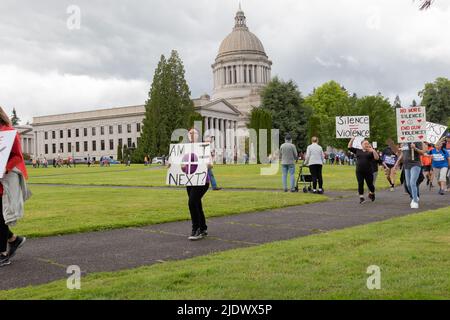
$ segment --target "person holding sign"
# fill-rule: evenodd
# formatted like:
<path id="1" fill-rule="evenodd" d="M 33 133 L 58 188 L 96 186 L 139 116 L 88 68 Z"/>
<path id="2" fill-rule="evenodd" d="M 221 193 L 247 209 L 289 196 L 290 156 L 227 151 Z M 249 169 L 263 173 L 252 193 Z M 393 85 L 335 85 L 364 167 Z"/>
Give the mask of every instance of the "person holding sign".
<path id="1" fill-rule="evenodd" d="M 8 265 L 12 262 L 10 260 L 16 253 L 17 249 L 23 246 L 27 238 L 14 235 L 9 228 L 5 221 L 7 220 L 4 214 L 3 194 L 4 190 L 3 185 L 3 178 L 0 182 L 0 206 L 2 210 L 0 214 L 0 267 Z M 28 177 L 27 172 L 22 152 L 22 148 L 20 144 L 20 138 L 18 134 L 16 134 L 6 165 L 4 176 L 15 169 L 19 170 L 26 180 Z M 0 106 L 0 131 L 10 131 L 14 130 L 9 118 Z M 0 149 L 0 153 L 4 150 Z"/>
<path id="2" fill-rule="evenodd" d="M 373 162 L 379 160 L 379 154 L 375 151 L 367 140 L 363 140 L 361 145 L 362 149 L 357 149 L 353 147 L 353 143 L 356 137 L 353 137 L 350 141 L 348 145 L 348 150 L 356 155 L 357 162 L 356 171 L 356 175 L 358 183 L 358 191 L 360 199 L 360 204 L 363 204 L 365 202 L 364 193 L 364 181 L 369 189 L 369 198 L 372 202 L 375 201 L 375 187 L 373 182 L 374 180 Z"/>
<path id="3" fill-rule="evenodd" d="M 401 148 L 402 152 L 397 162 L 396 167 L 397 169 L 399 164 L 402 160 L 403 162 L 405 177 L 405 185 L 412 199 L 410 206 L 413 209 L 419 209 L 419 194 L 418 181 L 420 176 L 422 172 L 422 165 L 420 160 L 420 156 L 425 154 L 427 151 L 424 143 L 420 142 L 414 143 L 404 143 Z"/>
<path id="4" fill-rule="evenodd" d="M 383 152 L 382 163 L 383 166 L 385 170 L 385 174 L 388 181 L 391 187 L 390 190 L 392 192 L 394 191 L 396 178 L 396 172 L 395 165 L 397 161 L 398 157 L 391 147 L 388 146 Z"/>
<path id="5" fill-rule="evenodd" d="M 439 194 L 444 196 L 446 188 L 446 184 L 447 175 L 450 164 L 450 156 L 446 150 L 442 148 L 444 142 L 438 142 L 435 148 L 427 152 L 427 155 L 432 157 L 432 166 L 434 171 L 440 187 Z"/>
<path id="6" fill-rule="evenodd" d="M 206 177 L 206 184 L 198 186 L 186 186 L 187 193 L 189 198 L 188 204 L 191 217 L 192 225 L 192 232 L 188 239 L 194 241 L 202 239 L 208 235 L 205 215 L 203 210 L 202 201 L 203 196 L 207 193 L 210 183 L 209 173 Z M 199 132 L 193 127 L 189 132 L 189 140 L 191 143 L 195 143 L 199 141 Z M 188 165 L 185 164 L 180 167 L 185 172 L 189 170 Z M 208 164 L 208 169 L 212 169 L 211 163 Z M 192 161 L 195 160 L 191 158 L 191 162 Z M 194 155 L 191 153 L 191 157 Z"/>

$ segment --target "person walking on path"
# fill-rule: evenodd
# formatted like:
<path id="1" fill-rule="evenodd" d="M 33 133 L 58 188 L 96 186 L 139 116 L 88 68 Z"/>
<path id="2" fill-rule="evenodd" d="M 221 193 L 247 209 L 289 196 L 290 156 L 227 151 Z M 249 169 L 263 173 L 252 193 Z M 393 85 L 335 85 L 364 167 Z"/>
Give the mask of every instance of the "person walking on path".
<path id="1" fill-rule="evenodd" d="M 386 178 L 388 181 L 390 185 L 390 190 L 392 193 L 395 189 L 396 173 L 395 165 L 397 161 L 398 157 L 391 147 L 387 147 L 383 152 L 382 160 L 382 164 L 384 168 Z"/>
<path id="2" fill-rule="evenodd" d="M 213 170 L 214 169 L 210 168 L 208 169 L 208 173 L 210 181 L 211 186 L 213 191 L 219 191 L 223 189 L 219 187 L 218 186 L 218 185 L 214 175 Z M 210 146 L 214 145 L 214 137 L 206 137 L 205 142 L 208 142 L 212 145 Z M 215 150 L 212 150 L 211 153 L 211 157 L 212 163 L 214 163 L 215 155 Z"/>
<path id="3" fill-rule="evenodd" d="M 432 159 L 431 157 L 427 155 L 423 155 L 422 157 L 421 155 L 421 161 L 424 175 L 427 180 L 427 185 L 431 191 L 432 187 L 433 188 L 434 175 L 432 163 Z M 427 150 L 430 151 L 434 149 L 432 145 L 425 143 Z"/>
<path id="4" fill-rule="evenodd" d="M 373 181 L 374 177 L 373 166 L 373 162 L 378 160 L 380 155 L 375 151 L 367 140 L 364 140 L 361 145 L 363 149 L 357 149 L 353 147 L 353 143 L 356 138 L 352 138 L 348 145 L 348 150 L 355 154 L 356 158 L 356 175 L 358 183 L 358 191 L 361 205 L 365 202 L 364 193 L 364 181 L 369 189 L 369 193 L 368 197 L 372 202 L 375 201 L 375 187 Z"/>
<path id="5" fill-rule="evenodd" d="M 304 164 L 309 166 L 310 172 L 312 176 L 313 182 L 313 193 L 323 194 L 323 177 L 322 173 L 325 156 L 322 147 L 318 144 L 320 140 L 316 137 L 312 137 L 312 144 L 307 147 L 306 155 Z M 319 189 L 317 191 L 317 184 L 319 185 Z"/>
<path id="6" fill-rule="evenodd" d="M 427 152 L 427 156 L 432 156 L 432 167 L 440 187 L 439 194 L 444 196 L 446 189 L 446 184 L 447 174 L 449 169 L 450 163 L 450 156 L 446 149 L 443 149 L 443 142 L 438 142 L 435 148 Z"/>
<path id="7" fill-rule="evenodd" d="M 202 201 L 203 196 L 207 193 L 210 183 L 209 173 L 206 178 L 206 184 L 203 186 L 186 186 L 186 190 L 189 198 L 188 205 L 191 217 L 192 225 L 192 232 L 188 239 L 192 241 L 200 240 L 204 238 L 208 235 L 205 215 L 203 210 Z M 199 141 L 199 132 L 195 128 L 191 128 L 188 135 L 190 143 L 195 143 Z M 188 165 L 182 165 L 181 169 L 185 172 L 189 171 Z M 194 154 L 190 154 L 191 161 L 194 161 Z M 208 169 L 212 169 L 212 163 L 208 163 Z M 171 165 L 169 162 L 169 168 Z"/>
<path id="8" fill-rule="evenodd" d="M 285 138 L 285 142 L 280 148 L 281 155 L 282 173 L 282 181 L 284 189 L 284 192 L 288 192 L 287 183 L 287 178 L 288 172 L 290 175 L 290 182 L 291 192 L 295 192 L 295 164 L 298 160 L 298 155 L 297 150 L 294 144 L 292 144 L 292 139 L 290 134 L 287 134 Z"/>
<path id="9" fill-rule="evenodd" d="M 415 143 L 407 143 L 403 144 L 401 149 L 402 153 L 397 161 L 396 168 L 397 168 L 400 161 L 403 161 L 405 185 L 412 199 L 410 206 L 413 209 L 419 209 L 419 192 L 418 181 L 420 176 L 422 172 L 422 165 L 420 160 L 420 156 L 425 154 L 427 151 L 424 143 L 420 142 Z"/>
<path id="10" fill-rule="evenodd" d="M 10 259 L 15 255 L 17 250 L 22 247 L 26 240 L 25 237 L 18 236 L 13 234 L 6 221 L 10 219 L 10 215 L 4 217 L 5 211 L 3 200 L 4 185 L 6 177 L 6 175 L 14 170 L 18 170 L 24 179 L 28 178 L 27 170 L 25 164 L 22 152 L 22 148 L 20 142 L 20 138 L 17 133 L 8 159 L 5 171 L 5 175 L 0 184 L 0 206 L 1 210 L 0 217 L 0 267 L 1 267 L 11 264 Z M 9 118 L 0 106 L 0 131 L 7 131 L 14 130 Z M 10 194 L 16 194 L 12 190 L 10 190 Z M 15 184 L 11 183 L 10 187 L 13 188 Z M 20 183 L 17 183 L 17 187 L 20 188 Z M 20 201 L 19 199 L 9 199 L 14 200 Z"/>

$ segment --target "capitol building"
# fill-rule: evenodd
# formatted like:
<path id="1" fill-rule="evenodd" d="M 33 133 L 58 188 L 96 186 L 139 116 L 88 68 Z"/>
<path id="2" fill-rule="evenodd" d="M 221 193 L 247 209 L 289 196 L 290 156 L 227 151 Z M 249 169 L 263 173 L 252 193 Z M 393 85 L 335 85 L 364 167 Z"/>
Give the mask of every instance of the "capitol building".
<path id="1" fill-rule="evenodd" d="M 212 65 L 213 83 L 213 90 L 211 95 L 205 94 L 193 100 L 196 111 L 202 115 L 206 130 L 225 132 L 228 129 L 245 128 L 249 120 L 249 114 L 252 108 L 261 106 L 261 91 L 271 79 L 271 69 L 272 63 L 269 59 L 262 43 L 248 28 L 244 12 L 240 8 L 236 14 L 233 31 L 221 42 L 216 59 Z M 104 155 L 116 159 L 118 145 L 132 147 L 138 144 L 145 115 L 145 105 L 127 106 L 73 113 L 33 117 L 32 127 L 18 128 L 22 135 L 24 151 L 34 157 L 52 159 L 58 156 L 65 158 L 71 156 L 77 159 L 85 159 L 89 156 L 96 161 Z M 216 139 L 214 147 L 221 151 L 227 148 L 227 139 L 221 134 L 222 139 Z"/>

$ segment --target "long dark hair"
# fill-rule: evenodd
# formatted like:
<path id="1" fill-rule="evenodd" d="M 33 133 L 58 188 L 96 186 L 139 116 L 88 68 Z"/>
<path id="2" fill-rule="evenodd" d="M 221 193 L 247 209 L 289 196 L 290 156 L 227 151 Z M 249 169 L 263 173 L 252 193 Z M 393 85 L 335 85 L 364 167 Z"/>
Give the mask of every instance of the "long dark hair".
<path id="1" fill-rule="evenodd" d="M 12 124 L 10 119 L 3 109 L 4 108 L 0 107 L 0 124 L 2 124 L 6 126 L 11 126 Z"/>

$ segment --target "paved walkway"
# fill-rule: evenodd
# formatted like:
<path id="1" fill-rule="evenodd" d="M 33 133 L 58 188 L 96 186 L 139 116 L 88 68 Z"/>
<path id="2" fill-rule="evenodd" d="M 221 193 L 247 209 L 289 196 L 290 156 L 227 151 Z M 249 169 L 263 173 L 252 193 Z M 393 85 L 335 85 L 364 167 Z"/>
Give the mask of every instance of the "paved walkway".
<path id="1" fill-rule="evenodd" d="M 339 198 L 326 202 L 275 210 L 208 219 L 210 238 L 197 242 L 188 242 L 187 237 L 191 226 L 188 221 L 141 227 L 36 239 L 32 239 L 18 252 L 11 265 L 0 269 L 1 278 L 0 285 L 1 290 L 40 284 L 67 278 L 66 269 L 69 265 L 79 265 L 84 274 L 97 272 L 122 270 L 174 260 L 185 259 L 236 248 L 253 246 L 275 241 L 291 239 L 326 231 L 351 227 L 446 206 L 450 206 L 450 196 L 440 196 L 435 192 L 424 191 L 421 197 L 421 209 L 417 211 L 409 210 L 409 199 L 400 189 L 394 193 L 383 191 L 378 193 L 376 202 L 359 205 L 357 196 L 353 193 L 335 194 Z"/>

